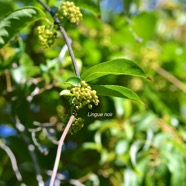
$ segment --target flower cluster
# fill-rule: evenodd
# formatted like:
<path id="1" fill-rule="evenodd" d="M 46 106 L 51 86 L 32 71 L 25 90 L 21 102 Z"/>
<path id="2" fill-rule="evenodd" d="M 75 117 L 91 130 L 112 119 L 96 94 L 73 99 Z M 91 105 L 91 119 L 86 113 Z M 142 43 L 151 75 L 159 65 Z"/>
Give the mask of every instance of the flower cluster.
<path id="1" fill-rule="evenodd" d="M 82 19 L 83 17 L 82 13 L 80 12 L 80 8 L 75 6 L 73 2 L 72 2 L 66 1 L 68 2 L 63 2 L 60 6 L 58 11 L 56 15 L 61 21 L 65 18 L 67 18 L 67 20 L 68 20 L 72 23 L 78 24 Z"/>
<path id="2" fill-rule="evenodd" d="M 79 131 L 83 128 L 84 124 L 84 120 L 82 118 L 78 117 L 79 118 L 75 118 L 69 130 L 69 133 L 73 134 Z M 64 130 L 67 123 L 70 117 L 70 116 L 71 115 L 68 114 L 64 115 L 61 119 L 61 120 L 63 123 L 62 130 Z"/>
<path id="3" fill-rule="evenodd" d="M 90 103 L 95 103 L 93 104 L 98 105 L 99 101 L 97 94 L 96 96 L 96 91 L 91 89 L 90 85 L 89 87 L 88 85 L 85 81 L 81 81 L 81 86 L 76 86 L 71 88 L 71 93 L 75 95 L 75 99 L 74 97 L 73 102 L 75 104 L 75 108 L 78 110 L 83 107 L 83 106 L 88 105 L 89 110 L 90 109 L 92 108 L 92 104 Z"/>
<path id="4" fill-rule="evenodd" d="M 43 48 L 47 48 L 51 46 L 54 42 L 57 34 L 55 34 L 57 33 L 52 31 L 48 29 L 47 29 L 45 25 L 41 25 L 43 26 L 38 26 L 37 29 L 37 31 L 40 43 Z"/>
<path id="5" fill-rule="evenodd" d="M 72 135 L 73 134 L 79 131 L 83 128 L 84 124 L 84 120 L 83 119 L 79 117 L 80 118 L 75 118 L 73 123 L 72 123 L 71 127 L 69 131 Z"/>

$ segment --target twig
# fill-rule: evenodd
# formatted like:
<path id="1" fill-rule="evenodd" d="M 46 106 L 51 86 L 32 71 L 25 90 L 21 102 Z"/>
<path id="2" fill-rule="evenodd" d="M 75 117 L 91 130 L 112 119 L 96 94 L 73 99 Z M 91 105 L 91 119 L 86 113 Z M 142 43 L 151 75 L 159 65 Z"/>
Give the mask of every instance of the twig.
<path id="1" fill-rule="evenodd" d="M 159 67 L 155 69 L 155 71 L 166 79 L 170 82 L 176 87 L 181 90 L 185 93 L 186 93 L 186 85 L 183 83 L 177 78 L 162 68 L 160 67 Z"/>
<path id="2" fill-rule="evenodd" d="M 9 70 L 5 70 L 6 83 L 7 87 L 7 92 L 10 92 L 12 89 L 11 78 L 10 75 L 11 77 L 10 72 Z"/>
<path id="3" fill-rule="evenodd" d="M 42 146 L 37 142 L 36 135 L 37 132 L 43 132 L 52 143 L 53 141 L 53 143 L 58 145 L 58 141 L 52 136 L 51 135 L 47 128 L 48 127 L 50 127 L 54 125 L 50 123 L 44 123 L 42 124 L 38 122 L 34 122 L 35 125 L 39 125 L 39 127 L 32 129 L 27 130 L 30 132 L 31 132 L 32 139 L 35 145 L 39 148 Z"/>
<path id="4" fill-rule="evenodd" d="M 91 177 L 91 173 L 89 171 L 89 173 L 85 175 L 78 179 L 81 183 L 85 182 L 86 181 Z"/>
<path id="5" fill-rule="evenodd" d="M 71 58 L 74 68 L 75 73 L 77 77 L 80 77 L 80 75 L 77 65 L 73 51 L 71 45 L 71 40 L 66 33 L 65 29 L 62 26 L 60 20 L 56 17 L 52 11 L 52 9 L 46 4 L 41 0 L 38 0 L 39 3 L 50 13 L 53 18 L 55 22 L 55 24 L 57 24 L 60 30 L 65 41 L 69 51 Z"/>
<path id="6" fill-rule="evenodd" d="M 68 132 L 75 117 L 76 111 L 71 115 L 71 116 L 65 128 L 63 133 L 62 134 L 61 138 L 60 138 L 57 150 L 56 157 L 53 170 L 52 175 L 50 182 L 50 186 L 54 186 L 55 179 L 57 172 L 58 167 L 60 159 L 62 148 L 64 141 L 65 138 Z"/>
<path id="7" fill-rule="evenodd" d="M 43 128 L 43 131 L 51 142 L 54 144 L 57 144 L 58 146 L 58 141 L 53 137 L 47 129 L 48 128 Z"/>
<path id="8" fill-rule="evenodd" d="M 68 48 L 66 44 L 62 47 L 62 48 L 60 52 L 58 57 L 53 59 L 52 62 L 55 63 L 60 62 L 61 64 L 63 60 L 67 51 L 68 51 Z"/>
<path id="9" fill-rule="evenodd" d="M 41 88 L 38 87 L 38 84 L 34 83 L 33 83 L 36 87 L 35 88 L 31 93 L 28 97 L 27 95 L 27 101 L 31 102 L 34 96 L 38 95 L 44 92 L 45 91 L 50 89 L 54 87 L 54 85 L 55 87 L 57 83 L 54 81 L 50 84 L 47 84 L 45 87 Z"/>
<path id="10" fill-rule="evenodd" d="M 41 0 L 38 0 L 39 3 L 50 13 L 54 20 L 55 24 L 57 24 L 62 35 L 65 41 L 68 48 L 68 50 L 70 54 L 71 59 L 73 64 L 75 73 L 77 77 L 80 77 L 80 75 L 75 58 L 71 45 L 71 40 L 66 33 L 65 29 L 62 26 L 60 21 L 55 15 L 50 7 Z M 56 157 L 52 174 L 50 182 L 50 186 L 54 186 L 55 179 L 57 172 L 60 159 L 62 148 L 64 141 L 69 130 L 75 117 L 77 111 L 75 108 L 63 132 L 59 141 L 57 150 Z"/>
<path id="11" fill-rule="evenodd" d="M 8 155 L 11 161 L 12 167 L 15 173 L 16 177 L 18 181 L 22 182 L 22 177 L 20 172 L 18 168 L 16 159 L 13 153 L 9 147 L 4 143 L 2 142 L 4 141 L 0 140 L 0 146 Z M 24 185 L 26 184 L 21 184 Z"/>
<path id="12" fill-rule="evenodd" d="M 25 128 L 25 127 L 20 121 L 18 117 L 14 118 L 16 119 L 16 127 L 23 136 L 23 138 L 26 143 L 28 147 L 29 152 L 35 168 L 36 172 L 36 178 L 38 182 L 38 186 L 44 186 L 44 182 L 42 176 L 41 177 L 41 172 L 38 162 L 37 157 L 34 151 L 35 151 L 35 149 L 34 145 L 30 143 L 30 140 L 26 133 Z"/>
<path id="13" fill-rule="evenodd" d="M 137 35 L 137 34 L 134 30 L 131 25 L 132 24 L 130 18 L 129 17 L 125 15 L 126 23 L 128 24 L 129 28 L 128 28 L 130 32 L 134 38 L 138 43 L 142 43 L 143 41 L 143 39 Z"/>

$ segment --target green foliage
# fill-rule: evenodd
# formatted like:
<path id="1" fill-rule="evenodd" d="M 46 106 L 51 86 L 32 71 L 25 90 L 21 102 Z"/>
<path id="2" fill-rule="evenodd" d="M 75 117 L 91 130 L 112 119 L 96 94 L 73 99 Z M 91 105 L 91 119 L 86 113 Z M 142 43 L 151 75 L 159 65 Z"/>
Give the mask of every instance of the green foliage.
<path id="1" fill-rule="evenodd" d="M 186 86 L 186 77 L 185 68 L 186 50 L 185 1 L 165 1 L 156 5 L 149 12 L 147 1 L 122 1 L 125 5 L 122 13 L 112 12 L 112 7 L 105 13 L 97 0 L 83 1 L 73 1 L 80 9 L 83 15 L 83 20 L 77 26 L 62 20 L 62 25 L 71 39 L 71 43 L 80 73 L 80 78 L 75 77 L 68 51 L 63 38 L 58 29 L 54 44 L 50 48 L 43 49 L 38 41 L 37 27 L 48 23 L 53 25 L 53 20 L 37 1 L 18 0 L 0 1 L 0 99 L 0 185 L 9 185 L 16 186 L 25 184 L 31 186 L 48 184 L 56 154 L 57 144 L 73 110 L 74 93 L 70 89 L 81 86 L 81 81 L 89 82 L 90 89 L 95 91 L 99 98 L 99 104 L 90 109 L 86 106 L 79 110 L 65 141 L 59 166 L 57 180 L 62 185 L 73 185 L 74 183 L 93 186 L 105 185 L 110 186 L 184 186 L 186 182 Z M 48 0 L 50 7 L 61 5 L 61 1 Z M 18 169 L 12 166 L 12 160 L 16 160 Z M 147 81 L 145 77 L 150 77 L 151 81 Z M 17 170 L 21 173 L 21 177 L 17 174 Z"/>
<path id="2" fill-rule="evenodd" d="M 64 90 L 59 94 L 63 96 L 70 96 L 70 104 L 74 106 L 77 111 L 86 105 L 88 105 L 88 108 L 91 109 L 92 109 L 92 103 L 95 103 L 93 104 L 98 105 L 99 101 L 96 91 L 91 89 L 91 88 L 85 81 L 81 81 L 79 85 L 79 81 L 77 85 L 77 80 L 79 80 L 79 78 L 76 78 L 72 77 L 67 80 L 67 84 L 69 81 L 74 86 L 71 86 L 69 87 L 70 91 L 68 90 Z M 75 84 L 75 87 L 74 85 Z"/>
<path id="3" fill-rule="evenodd" d="M 13 11 L 13 7 L 11 3 L 6 1 L 0 1 L 0 17 L 2 17 L 8 13 L 8 12 Z"/>
<path id="4" fill-rule="evenodd" d="M 76 86 L 80 86 L 81 84 L 81 79 L 77 77 L 69 77 L 71 78 L 67 79 L 66 83 L 69 85 Z"/>
<path id="5" fill-rule="evenodd" d="M 22 29 L 32 22 L 45 17 L 44 13 L 39 9 L 34 7 L 26 7 L 28 8 L 24 8 L 17 10 L 16 10 L 7 15 L 3 18 L 0 21 L 0 47 L 3 47 L 10 39 L 21 31 L 22 31 Z"/>
<path id="6" fill-rule="evenodd" d="M 134 18 L 134 24 L 133 22 L 132 27 L 135 31 L 135 32 L 137 35 L 138 36 L 144 40 L 149 40 L 153 39 L 154 33 L 155 35 L 156 28 L 156 24 L 157 20 L 155 14 L 147 12 L 142 12 L 142 13 L 138 15 L 138 16 Z"/>
<path id="7" fill-rule="evenodd" d="M 125 59 L 116 59 L 96 65 L 92 67 L 83 73 L 81 76 L 82 79 L 88 82 L 89 81 L 91 81 L 103 76 L 110 75 L 108 74 L 121 75 L 128 75 L 145 77 L 145 75 L 142 69 L 133 62 L 129 60 Z"/>
<path id="8" fill-rule="evenodd" d="M 141 100 L 139 96 L 131 90 L 127 88 L 121 86 L 115 85 L 99 85 L 101 86 L 97 85 L 99 86 L 93 86 L 94 90 L 96 90 L 98 95 L 107 96 L 120 97 L 125 98 L 136 101 L 141 102 Z"/>

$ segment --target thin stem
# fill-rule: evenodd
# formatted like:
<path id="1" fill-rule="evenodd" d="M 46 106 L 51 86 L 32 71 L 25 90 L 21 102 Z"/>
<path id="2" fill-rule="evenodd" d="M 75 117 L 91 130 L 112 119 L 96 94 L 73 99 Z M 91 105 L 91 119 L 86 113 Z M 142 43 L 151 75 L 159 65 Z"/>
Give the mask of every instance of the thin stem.
<path id="1" fill-rule="evenodd" d="M 38 0 L 39 3 L 50 13 L 53 18 L 55 22 L 55 24 L 57 24 L 64 39 L 68 48 L 68 50 L 70 54 L 71 58 L 74 68 L 75 73 L 77 77 L 80 77 L 80 74 L 77 66 L 77 62 L 76 62 L 75 58 L 71 45 L 71 40 L 68 36 L 65 30 L 62 26 L 59 19 L 56 17 L 52 11 L 52 9 L 46 4 L 41 0 Z"/>
<path id="2" fill-rule="evenodd" d="M 157 73 L 164 77 L 165 78 L 170 82 L 176 87 L 181 90 L 185 93 L 186 93 L 186 85 L 183 83 L 177 78 L 168 72 L 164 69 L 160 67 L 159 67 L 155 69 Z"/>
<path id="3" fill-rule="evenodd" d="M 36 171 L 36 179 L 38 182 L 38 186 L 44 186 L 44 182 L 42 177 L 41 175 L 41 171 L 40 166 L 39 166 L 37 157 L 35 153 L 35 149 L 34 145 L 30 143 L 30 139 L 27 134 L 25 128 L 25 127 L 20 121 L 18 117 L 15 118 L 16 122 L 16 127 L 18 130 L 23 136 L 23 138 L 25 142 L 27 145 L 31 158 L 33 162 L 34 167 Z"/>
<path id="4" fill-rule="evenodd" d="M 56 23 L 57 23 L 60 30 L 65 40 L 66 44 L 68 48 L 68 50 L 70 54 L 72 62 L 74 67 L 75 73 L 77 77 L 80 77 L 80 75 L 77 65 L 73 51 L 70 43 L 73 42 L 71 40 L 67 35 L 64 29 L 60 24 L 59 22 L 58 24 L 58 18 L 54 18 L 56 19 Z"/>
<path id="5" fill-rule="evenodd" d="M 125 18 L 127 25 L 128 23 L 129 28 L 128 28 L 130 32 L 134 38 L 138 43 L 142 43 L 143 41 L 143 39 L 137 35 L 137 34 L 134 30 L 131 25 L 131 21 L 130 18 L 126 15 L 125 14 Z"/>
<path id="6" fill-rule="evenodd" d="M 12 167 L 15 173 L 16 177 L 18 181 L 22 182 L 22 176 L 18 168 L 17 163 L 15 156 L 11 150 L 8 146 L 7 147 L 5 143 L 2 142 L 4 141 L 0 140 L 0 148 L 2 148 L 8 155 L 11 161 Z"/>
<path id="7" fill-rule="evenodd" d="M 11 71 L 7 70 L 5 72 L 6 82 L 7 88 L 7 92 L 11 91 L 12 89 L 11 81 L 10 72 Z"/>
<path id="8" fill-rule="evenodd" d="M 68 50 L 70 54 L 71 59 L 73 64 L 75 73 L 77 77 L 80 77 L 80 75 L 75 58 L 71 45 L 71 40 L 66 33 L 65 29 L 62 26 L 59 19 L 58 19 L 52 11 L 52 9 L 46 4 L 41 0 L 38 0 L 39 3 L 50 13 L 54 20 L 55 24 L 57 24 L 64 39 L 68 48 Z M 77 111 L 75 110 L 74 110 L 63 132 L 59 141 L 57 150 L 56 157 L 55 161 L 51 178 L 50 182 L 50 186 L 54 186 L 54 184 L 57 172 L 60 159 L 62 150 L 62 147 L 67 134 L 70 128 L 75 117 Z"/>
<path id="9" fill-rule="evenodd" d="M 56 176 L 59 163 L 62 150 L 62 145 L 63 147 L 64 140 L 70 128 L 75 117 L 75 113 L 73 114 L 72 114 L 67 124 L 63 133 L 62 134 L 58 144 L 57 152 L 55 161 L 53 170 L 52 175 L 50 182 L 50 186 L 54 186 L 55 178 Z"/>

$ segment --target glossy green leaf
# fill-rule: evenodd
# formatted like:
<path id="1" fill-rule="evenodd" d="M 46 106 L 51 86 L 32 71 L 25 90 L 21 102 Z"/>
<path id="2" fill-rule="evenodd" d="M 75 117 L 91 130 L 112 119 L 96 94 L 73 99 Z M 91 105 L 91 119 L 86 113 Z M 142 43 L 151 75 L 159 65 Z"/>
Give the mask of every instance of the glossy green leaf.
<path id="1" fill-rule="evenodd" d="M 116 85 L 101 85 L 99 86 L 93 86 L 93 89 L 96 90 L 98 95 L 107 96 L 120 97 L 125 98 L 136 101 L 142 103 L 142 102 L 139 96 L 131 90 L 125 87 Z"/>
<path id="2" fill-rule="evenodd" d="M 136 64 L 130 60 L 122 58 L 118 58 L 120 59 L 116 59 L 99 64 L 94 66 L 90 68 L 82 74 L 81 78 L 86 81 L 86 82 L 91 81 L 100 77 L 111 74 L 116 75 L 129 75 L 136 76 L 145 77 L 145 75 L 142 69 Z"/>
<path id="3" fill-rule="evenodd" d="M 80 86 L 81 79 L 77 77 L 70 77 L 66 82 L 67 84 L 75 86 Z"/>
<path id="4" fill-rule="evenodd" d="M 71 93 L 70 90 L 65 90 L 67 89 L 63 90 L 59 93 L 61 97 L 62 96 L 71 96 L 75 95 Z"/>
<path id="5" fill-rule="evenodd" d="M 45 15 L 40 9 L 33 7 L 29 7 L 25 8 L 19 9 L 10 13 L 0 20 L 0 48 L 4 46 L 9 40 L 17 34 L 24 28 L 34 21 L 38 21 L 37 20 L 42 18 L 46 16 Z"/>

